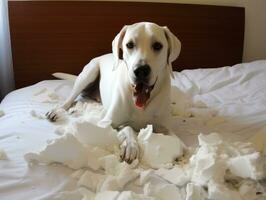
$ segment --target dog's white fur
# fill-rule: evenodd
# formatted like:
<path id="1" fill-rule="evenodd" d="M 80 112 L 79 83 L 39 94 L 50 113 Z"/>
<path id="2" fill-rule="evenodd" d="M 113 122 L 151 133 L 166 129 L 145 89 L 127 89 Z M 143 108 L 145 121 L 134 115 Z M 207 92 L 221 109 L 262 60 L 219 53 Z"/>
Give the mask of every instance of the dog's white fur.
<path id="1" fill-rule="evenodd" d="M 136 142 L 133 129 L 138 130 L 145 127 L 148 124 L 152 124 L 154 128 L 155 132 L 169 131 L 170 113 L 170 76 L 172 73 L 172 67 L 171 63 L 178 57 L 181 49 L 181 43 L 168 28 L 159 26 L 153 23 L 146 22 L 143 22 L 123 27 L 121 31 L 117 35 L 113 41 L 112 46 L 113 53 L 104 55 L 93 59 L 86 65 L 75 81 L 75 83 L 71 94 L 64 103 L 60 106 L 47 113 L 47 118 L 56 120 L 58 116 L 57 114 L 58 108 L 68 109 L 80 93 L 100 75 L 100 92 L 102 103 L 106 111 L 105 118 L 101 121 L 101 125 L 112 124 L 113 128 L 124 127 L 120 132 L 120 136 L 124 141 L 121 147 L 121 158 L 129 163 L 136 158 L 138 154 L 138 146 Z M 149 65 L 151 69 L 148 82 L 149 86 L 155 84 L 148 101 L 144 109 L 137 108 L 133 99 L 133 87 L 135 78 L 134 72 L 136 66 L 141 63 Z M 152 47 L 155 41 L 162 44 L 162 49 L 156 52 Z M 126 48 L 129 41 L 134 42 L 134 49 Z M 119 59 L 119 51 L 123 51 L 123 58 Z"/>

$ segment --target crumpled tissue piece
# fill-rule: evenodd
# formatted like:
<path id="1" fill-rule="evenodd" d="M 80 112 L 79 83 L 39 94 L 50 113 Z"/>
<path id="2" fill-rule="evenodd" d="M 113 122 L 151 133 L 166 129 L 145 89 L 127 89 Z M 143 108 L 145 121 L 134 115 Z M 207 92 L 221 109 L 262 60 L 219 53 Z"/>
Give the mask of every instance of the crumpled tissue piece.
<path id="1" fill-rule="evenodd" d="M 147 183 L 154 174 L 154 170 L 152 169 L 145 170 L 141 169 L 139 171 L 140 175 L 139 178 L 135 183 L 140 186 L 142 186 Z"/>
<path id="2" fill-rule="evenodd" d="M 186 200 L 206 200 L 208 196 L 207 192 L 199 185 L 192 183 L 188 183 L 186 187 L 186 191 L 187 197 L 186 195 Z"/>
<path id="3" fill-rule="evenodd" d="M 0 149 L 0 160 L 7 160 L 7 156 L 5 151 L 2 149 Z"/>
<path id="4" fill-rule="evenodd" d="M 259 180 L 266 176 L 263 171 L 263 167 L 265 164 L 262 159 L 260 153 L 254 151 L 254 149 L 250 148 L 250 144 L 246 143 L 230 143 L 223 141 L 221 137 L 216 133 L 211 134 L 207 135 L 200 134 L 198 137 L 200 146 L 195 153 L 191 156 L 189 164 L 192 174 L 191 182 L 200 186 L 201 187 L 206 187 L 208 190 L 208 198 L 215 200 L 238 200 L 242 199 L 240 193 L 237 189 L 233 189 L 227 186 L 224 182 L 239 181 L 237 177 L 248 178 L 255 180 Z"/>
<path id="5" fill-rule="evenodd" d="M 208 198 L 214 200 L 242 200 L 240 193 L 236 190 L 232 190 L 227 187 L 223 184 L 219 184 L 215 182 L 211 181 L 208 184 Z"/>
<path id="6" fill-rule="evenodd" d="M 201 185 L 207 185 L 208 181 L 214 180 L 218 183 L 223 183 L 226 171 L 229 170 L 233 176 L 258 180 L 265 176 L 263 169 L 264 164 L 261 156 L 258 152 L 254 152 L 254 150 L 250 149 L 249 145 L 238 143 L 229 144 L 229 143 L 223 141 L 217 133 L 211 133 L 213 134 L 206 135 L 200 134 L 198 138 L 199 138 L 199 144 L 200 146 L 196 153 L 190 158 L 190 163 L 194 168 L 192 175 L 192 181 Z"/>
<path id="7" fill-rule="evenodd" d="M 117 200 L 118 197 L 120 193 L 117 191 L 102 191 L 104 192 L 97 193 L 95 197 L 95 200 L 108 200 L 106 199 L 111 200 Z"/>
<path id="8" fill-rule="evenodd" d="M 42 88 L 42 89 L 35 93 L 32 98 L 33 100 L 41 103 L 57 103 L 61 100 L 63 100 L 55 93 L 56 92 L 52 90 L 47 88 Z"/>
<path id="9" fill-rule="evenodd" d="M 172 115 L 176 116 L 177 115 L 185 117 L 189 117 L 191 116 L 191 112 L 189 112 L 189 108 L 192 107 L 193 102 L 192 101 L 192 97 L 189 95 L 185 93 L 178 88 L 174 86 L 172 87 L 171 88 L 171 103 L 172 101 L 171 107 L 172 111 Z"/>
<path id="10" fill-rule="evenodd" d="M 111 174 L 105 173 L 107 174 L 102 174 L 94 173 L 90 171 L 86 171 L 81 177 L 78 183 L 79 186 L 84 186 L 95 192 L 108 191 L 121 191 L 127 183 L 128 183 L 135 179 L 139 176 L 139 173 L 131 168 L 128 164 L 124 163 L 120 163 L 115 167 L 120 170 L 116 170 L 117 174 Z"/>
<path id="11" fill-rule="evenodd" d="M 184 144 L 183 143 L 177 136 L 173 136 L 153 133 L 152 125 L 148 125 L 146 129 L 141 129 L 138 136 L 138 141 L 141 151 L 141 162 L 144 163 L 153 168 L 159 168 L 166 164 L 170 164 L 174 162 L 175 159 L 183 155 Z"/>
<path id="12" fill-rule="evenodd" d="M 127 173 L 135 173 L 130 171 L 137 167 L 138 163 L 138 160 L 134 160 L 130 165 L 124 162 L 121 162 L 117 155 L 111 154 L 110 155 L 104 156 L 99 159 L 99 160 L 101 164 L 101 168 L 104 169 L 106 174 L 108 174 L 116 176 L 120 174 L 125 170 L 129 172 Z M 129 175 L 130 177 L 130 174 Z"/>
<path id="13" fill-rule="evenodd" d="M 46 117 L 45 116 L 41 114 L 36 112 L 35 110 L 31 110 L 30 113 L 32 117 L 39 119 L 46 119 Z"/>
<path id="14" fill-rule="evenodd" d="M 101 191 L 110 190 L 115 190 L 122 191 L 125 185 L 134 180 L 139 176 L 139 173 L 131 168 L 128 164 L 124 163 L 121 163 L 120 165 L 120 169 L 119 173 L 115 176 L 109 175 L 105 181 L 103 183 L 101 189 Z M 116 190 L 115 188 L 116 186 Z"/>
<path id="15" fill-rule="evenodd" d="M 155 198 L 151 197 L 141 194 L 137 194 L 131 191 L 122 191 L 124 192 L 120 193 L 119 198 L 118 196 L 117 200 L 156 200 Z"/>
<path id="16" fill-rule="evenodd" d="M 117 157 L 117 156 L 113 154 L 109 154 L 111 155 L 104 156 L 99 159 L 101 164 L 101 166 L 105 171 L 106 174 L 115 175 L 119 174 L 119 173 L 121 169 L 121 163 Z"/>
<path id="17" fill-rule="evenodd" d="M 108 155 L 112 155 L 113 154 L 109 154 L 111 153 L 107 151 L 96 146 L 94 147 L 92 147 L 88 153 L 88 166 L 93 169 L 96 170 L 101 169 L 99 168 L 103 168 L 101 158 Z"/>
<path id="18" fill-rule="evenodd" d="M 75 117 L 80 117 L 85 120 L 91 123 L 96 124 L 104 117 L 105 113 L 105 111 L 102 105 L 94 101 L 90 100 L 87 101 L 89 102 L 83 102 L 79 101 L 72 107 L 68 110 L 68 113 Z"/>
<path id="19" fill-rule="evenodd" d="M 56 162 L 57 163 L 61 163 L 73 169 L 79 169 L 83 167 L 87 167 L 91 165 L 90 164 L 89 159 L 95 161 L 97 160 L 90 157 L 88 156 L 90 155 L 94 155 L 90 152 L 94 150 L 90 147 L 82 145 L 72 134 L 67 134 L 63 136 L 50 141 L 44 149 L 39 152 L 33 153 L 28 153 L 24 155 L 25 160 L 29 163 L 36 163 L 34 162 L 44 163 L 48 164 Z M 96 168 L 98 167 L 93 167 L 97 164 L 93 163 L 91 168 Z"/>
<path id="20" fill-rule="evenodd" d="M 95 200 L 95 198 L 96 194 L 93 192 L 89 190 L 84 187 L 82 187 L 78 189 L 79 193 L 83 196 L 82 200 Z"/>
<path id="21" fill-rule="evenodd" d="M 175 165 L 173 168 L 169 169 L 165 168 L 161 168 L 155 171 L 154 173 L 159 176 L 173 184 L 177 185 L 178 186 L 182 186 L 188 183 L 190 180 L 191 179 L 190 174 L 189 174 L 187 169 L 183 169 L 183 167 L 178 165 Z"/>
<path id="22" fill-rule="evenodd" d="M 85 188 L 81 188 L 80 190 L 81 194 L 82 192 L 83 198 L 82 200 L 156 200 L 155 198 L 143 195 L 144 194 L 137 194 L 131 191 L 125 191 L 121 192 L 115 191 L 103 191 L 98 193 L 94 193 L 90 191 Z"/>
<path id="23" fill-rule="evenodd" d="M 184 118 L 192 117 L 199 118 L 205 120 L 209 120 L 215 118 L 217 115 L 217 111 L 211 108 L 210 108 L 201 101 L 199 95 L 192 96 L 192 95 L 181 90 L 177 87 L 173 86 L 171 88 L 171 100 L 172 104 L 171 105 L 171 109 L 172 115 L 177 116 L 186 117 Z M 222 120 L 220 118 L 219 122 L 217 121 L 214 123 L 218 123 Z"/>
<path id="24" fill-rule="evenodd" d="M 144 189 L 144 194 L 148 196 L 152 196 L 156 198 L 154 199 L 167 200 L 182 200 L 182 195 L 181 197 L 180 189 L 176 186 L 173 184 L 155 184 L 155 185 L 150 182 L 149 182 L 145 184 Z"/>
<path id="25" fill-rule="evenodd" d="M 93 193 L 89 191 L 84 188 L 83 187 L 81 191 L 83 195 L 84 195 L 82 200 L 158 200 L 152 197 L 146 196 L 142 194 L 137 194 L 131 191 L 125 191 L 121 192 L 115 191 L 103 191 L 96 194 Z"/>
<path id="26" fill-rule="evenodd" d="M 223 182 L 225 174 L 226 168 L 226 164 L 223 159 L 218 156 L 214 154 L 208 154 L 200 156 L 196 156 L 198 155 L 196 153 L 191 160 L 191 164 L 195 166 L 193 171 L 192 178 L 192 182 L 196 183 L 203 186 L 206 186 L 208 182 L 212 179 L 216 180 L 218 182 Z"/>
<path id="27" fill-rule="evenodd" d="M 263 169 L 264 165 L 262 159 L 263 159 L 259 152 L 255 152 L 255 153 L 240 156 L 229 159 L 228 164 L 229 169 L 233 175 L 243 178 L 250 178 L 254 180 L 259 180 L 263 178 L 264 177 L 264 173 Z"/>
<path id="28" fill-rule="evenodd" d="M 82 143 L 86 145 L 97 146 L 112 152 L 116 148 L 119 146 L 119 141 L 117 137 L 117 131 L 115 130 L 110 126 L 106 127 L 107 128 L 100 127 L 94 124 L 87 121 L 77 121 L 73 124 L 74 130 L 74 134 L 77 139 Z"/>
<path id="29" fill-rule="evenodd" d="M 78 182 L 78 186 L 83 186 L 87 188 L 93 192 L 97 192 L 101 191 L 101 188 L 104 181 L 107 177 L 108 176 L 104 174 L 100 174 L 92 172 L 88 170 L 81 176 L 81 177 Z"/>
<path id="30" fill-rule="evenodd" d="M 4 111 L 0 109 L 0 117 L 1 117 L 5 115 Z"/>
<path id="31" fill-rule="evenodd" d="M 210 146 L 216 146 L 222 144 L 223 140 L 221 138 L 219 134 L 215 133 L 211 133 L 208 135 L 199 134 L 198 139 L 200 147 L 201 146 L 207 145 Z"/>

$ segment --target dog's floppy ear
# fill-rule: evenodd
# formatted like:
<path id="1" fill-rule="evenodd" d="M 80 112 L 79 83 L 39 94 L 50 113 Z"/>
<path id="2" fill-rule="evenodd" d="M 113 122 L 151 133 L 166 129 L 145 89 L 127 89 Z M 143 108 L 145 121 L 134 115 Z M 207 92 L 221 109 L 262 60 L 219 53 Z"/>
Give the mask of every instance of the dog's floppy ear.
<path id="1" fill-rule="evenodd" d="M 171 76 L 174 78 L 172 67 L 172 63 L 175 59 L 176 60 L 180 53 L 181 49 L 181 43 L 177 37 L 165 26 L 164 28 L 163 26 L 168 43 L 168 57 L 167 59 L 168 65 L 170 72 Z"/>
<path id="2" fill-rule="evenodd" d="M 126 32 L 128 26 L 126 25 L 125 25 L 118 34 L 117 34 L 112 43 L 112 51 L 115 59 L 114 63 L 113 70 L 115 70 L 119 63 L 119 60 L 122 59 L 123 59 L 121 54 L 122 46 L 122 42 Z"/>

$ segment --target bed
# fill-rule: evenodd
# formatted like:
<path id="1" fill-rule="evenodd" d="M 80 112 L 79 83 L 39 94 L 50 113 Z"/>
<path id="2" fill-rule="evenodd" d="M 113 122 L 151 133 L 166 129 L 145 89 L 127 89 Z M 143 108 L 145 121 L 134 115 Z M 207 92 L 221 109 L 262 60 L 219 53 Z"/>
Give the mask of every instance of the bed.
<path id="1" fill-rule="evenodd" d="M 39 152 L 47 146 L 52 145 L 56 139 L 62 137 L 64 125 L 73 121 L 64 121 L 56 123 L 51 123 L 44 119 L 44 114 L 67 97 L 74 82 L 63 80 L 52 80 L 51 74 L 57 71 L 78 74 L 84 65 L 93 57 L 111 51 L 111 41 L 124 24 L 130 24 L 137 21 L 151 21 L 167 26 L 178 36 L 182 43 L 182 52 L 179 59 L 173 64 L 175 72 L 172 81 L 173 94 L 172 99 L 172 109 L 173 115 L 172 126 L 176 133 L 185 144 L 191 147 L 197 146 L 199 133 L 207 134 L 217 132 L 227 141 L 234 142 L 252 142 L 254 148 L 262 155 L 266 155 L 266 126 L 266 79 L 266 60 L 261 60 L 248 63 L 242 63 L 244 28 L 244 8 L 234 7 L 155 3 L 103 2 L 73 1 L 9 1 L 9 15 L 15 79 L 17 89 L 6 96 L 0 105 L 0 198 L 4 200 L 43 199 L 51 200 L 110 199 L 128 199 L 188 199 L 186 189 L 180 188 L 180 195 L 167 197 L 167 193 L 175 192 L 172 186 L 160 191 L 155 198 L 140 195 L 136 196 L 144 186 L 139 183 L 133 185 L 127 184 L 122 191 L 132 191 L 136 193 L 124 193 L 123 197 L 117 193 L 108 191 L 97 198 L 85 187 L 76 188 L 85 169 L 65 166 L 56 162 L 48 165 L 40 163 L 36 164 L 29 162 L 28 157 L 33 157 L 32 152 Z M 254 190 L 243 190 L 238 199 L 265 199 L 265 179 L 261 179 L 259 187 Z M 63 156 L 71 153 L 66 149 L 60 149 Z M 75 107 L 80 110 L 84 109 L 82 102 Z M 143 181 L 150 172 L 143 175 Z M 194 199 L 200 196 L 201 190 Z M 91 175 L 90 179 L 98 179 Z M 98 104 L 96 111 L 101 108 Z M 250 191 L 245 196 L 245 191 Z"/>

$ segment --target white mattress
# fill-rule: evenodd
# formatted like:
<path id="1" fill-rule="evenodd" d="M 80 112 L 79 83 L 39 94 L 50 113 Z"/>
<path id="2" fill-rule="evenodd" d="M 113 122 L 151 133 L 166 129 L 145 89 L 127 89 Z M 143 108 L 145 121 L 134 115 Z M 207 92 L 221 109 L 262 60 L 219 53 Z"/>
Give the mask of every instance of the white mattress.
<path id="1" fill-rule="evenodd" d="M 201 133 L 220 132 L 226 140 L 243 141 L 247 141 L 251 138 L 266 125 L 266 61 L 257 61 L 255 62 L 236 65 L 232 67 L 226 67 L 214 69 L 208 69 L 186 70 L 179 73 L 175 73 L 175 78 L 172 82 L 173 86 L 177 86 L 181 90 L 179 99 L 175 97 L 176 106 L 182 104 L 186 104 L 187 110 L 176 108 L 180 113 L 173 118 L 173 128 L 178 136 L 188 145 L 195 145 L 197 140 L 197 135 Z M 58 80 L 49 80 L 38 83 L 32 86 L 13 91 L 4 98 L 0 105 L 0 111 L 3 110 L 4 114 L 0 119 L 0 150 L 4 150 L 7 156 L 7 159 L 0 160 L 0 199 L 3 200 L 55 199 L 59 192 L 74 189 L 77 181 L 69 175 L 73 173 L 72 169 L 56 164 L 47 166 L 37 165 L 29 167 L 23 157 L 26 153 L 38 150 L 46 144 L 47 140 L 59 137 L 55 133 L 55 129 L 60 123 L 52 124 L 46 120 L 42 120 L 35 116 L 33 116 L 35 111 L 36 115 L 43 114 L 65 98 L 71 90 L 72 84 L 66 81 Z M 57 94 L 58 96 L 50 95 L 50 102 L 42 102 L 41 92 L 46 95 L 53 94 Z M 73 200 L 70 194 L 68 199 Z"/>

